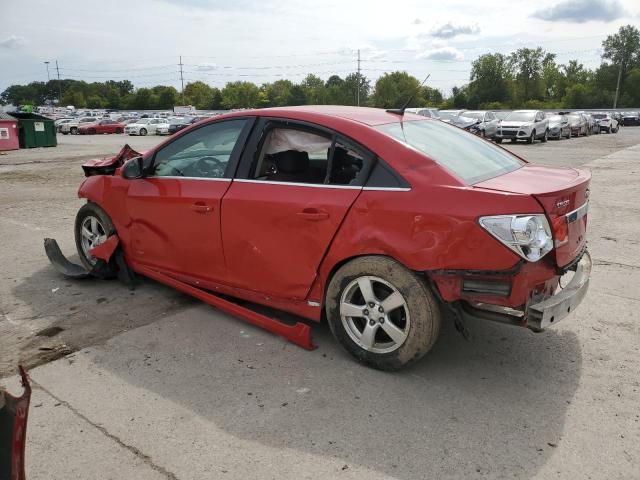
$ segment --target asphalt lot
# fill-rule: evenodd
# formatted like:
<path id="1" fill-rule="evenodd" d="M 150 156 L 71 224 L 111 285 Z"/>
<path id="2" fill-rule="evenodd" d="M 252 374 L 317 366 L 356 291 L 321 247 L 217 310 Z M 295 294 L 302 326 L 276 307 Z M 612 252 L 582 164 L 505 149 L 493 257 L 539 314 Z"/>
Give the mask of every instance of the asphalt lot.
<path id="1" fill-rule="evenodd" d="M 625 127 L 617 134 L 505 147 L 534 162 L 562 166 L 584 166 L 593 172 L 589 235 L 594 267 L 589 295 L 575 313 L 552 330 L 540 334 L 483 322 L 472 322 L 473 341 L 467 342 L 447 323 L 433 351 L 413 367 L 392 375 L 356 365 L 337 345 L 324 324 L 312 327 L 318 350 L 307 352 L 149 280 L 132 293 L 117 282 L 67 281 L 52 270 L 42 249 L 42 237 L 56 237 L 67 254 L 74 251 L 72 223 L 81 202 L 76 196 L 83 160 L 117 152 L 125 141 L 141 151 L 161 141 L 162 137 L 60 136 L 58 148 L 21 150 L 0 157 L 0 377 L 11 375 L 18 361 L 36 367 L 30 373 L 36 384 L 28 434 L 27 469 L 29 479 L 86 478 L 400 478 L 636 478 L 640 469 L 640 314 L 640 188 L 640 128 Z M 1 382 L 15 386 L 15 377 Z"/>

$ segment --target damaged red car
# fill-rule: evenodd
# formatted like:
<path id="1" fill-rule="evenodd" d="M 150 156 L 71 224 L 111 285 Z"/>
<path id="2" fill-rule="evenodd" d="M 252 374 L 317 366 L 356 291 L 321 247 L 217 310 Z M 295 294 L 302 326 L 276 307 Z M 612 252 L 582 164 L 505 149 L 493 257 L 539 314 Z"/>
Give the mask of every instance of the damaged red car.
<path id="1" fill-rule="evenodd" d="M 574 169 L 536 166 L 479 137 L 439 121 L 394 110 L 329 106 L 310 106 L 235 112 L 190 126 L 141 156 L 127 148 L 115 157 L 85 164 L 86 177 L 78 192 L 87 202 L 76 215 L 75 236 L 82 263 L 75 271 L 101 277 L 138 274 L 156 279 L 237 314 L 309 347 L 308 332 L 284 325 L 279 330 L 257 313 L 253 316 L 228 298 L 259 304 L 317 321 L 325 319 L 338 342 L 359 361 L 379 369 L 394 370 L 418 360 L 432 348 L 438 336 L 443 316 L 451 317 L 462 330 L 468 316 L 541 330 L 555 324 L 573 311 L 587 292 L 591 262 L 585 246 L 590 173 Z"/>

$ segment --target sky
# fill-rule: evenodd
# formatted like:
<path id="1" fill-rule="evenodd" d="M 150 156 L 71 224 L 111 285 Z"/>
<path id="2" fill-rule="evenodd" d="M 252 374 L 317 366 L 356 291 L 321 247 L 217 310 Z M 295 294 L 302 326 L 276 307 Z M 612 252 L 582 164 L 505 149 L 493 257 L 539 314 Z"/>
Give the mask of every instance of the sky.
<path id="1" fill-rule="evenodd" d="M 602 40 L 626 24 L 640 26 L 640 0 L 510 0 L 383 1 L 227 0 L 55 0 L 0 0 L 0 92 L 12 84 L 47 80 L 46 60 L 51 78 L 57 78 L 56 59 L 61 77 L 88 81 L 131 80 L 137 88 L 160 84 L 180 87 L 180 55 L 185 83 L 199 79 L 213 86 L 222 87 L 227 81 L 246 80 L 259 84 L 285 78 L 298 82 L 311 72 L 325 79 L 334 73 L 343 76 L 357 70 L 357 53 L 360 49 L 362 73 L 373 82 L 387 71 L 403 70 L 420 79 L 430 75 L 427 84 L 449 94 L 453 86 L 467 84 L 472 61 L 483 53 L 497 52 L 508 53 L 520 47 L 540 47 L 557 54 L 558 64 L 576 58 L 588 68 L 599 66 Z"/>

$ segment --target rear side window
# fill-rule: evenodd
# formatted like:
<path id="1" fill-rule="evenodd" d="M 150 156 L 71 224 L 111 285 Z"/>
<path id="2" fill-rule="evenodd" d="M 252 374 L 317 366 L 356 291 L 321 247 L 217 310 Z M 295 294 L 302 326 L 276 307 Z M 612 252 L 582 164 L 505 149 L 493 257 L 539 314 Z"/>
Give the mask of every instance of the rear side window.
<path id="1" fill-rule="evenodd" d="M 503 150 L 476 136 L 457 128 L 438 121 L 424 120 L 386 124 L 375 127 L 384 133 L 420 151 L 451 171 L 458 177 L 468 184 L 474 184 L 518 169 L 525 164 L 516 157 Z"/>

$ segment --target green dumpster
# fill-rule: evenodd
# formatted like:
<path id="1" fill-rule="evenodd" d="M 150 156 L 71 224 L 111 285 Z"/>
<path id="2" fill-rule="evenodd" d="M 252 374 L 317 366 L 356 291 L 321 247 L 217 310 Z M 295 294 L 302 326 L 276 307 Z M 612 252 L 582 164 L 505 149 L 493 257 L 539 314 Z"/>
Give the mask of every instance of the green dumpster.
<path id="1" fill-rule="evenodd" d="M 10 114 L 18 120 L 18 135 L 20 148 L 27 148 L 42 147 L 57 146 L 57 140 L 54 120 L 48 118 L 37 114 L 31 113 L 15 112 Z"/>

